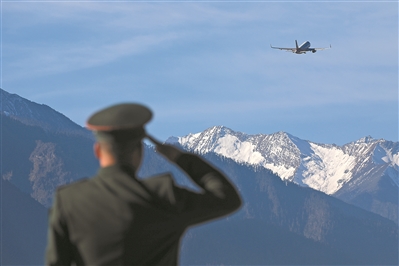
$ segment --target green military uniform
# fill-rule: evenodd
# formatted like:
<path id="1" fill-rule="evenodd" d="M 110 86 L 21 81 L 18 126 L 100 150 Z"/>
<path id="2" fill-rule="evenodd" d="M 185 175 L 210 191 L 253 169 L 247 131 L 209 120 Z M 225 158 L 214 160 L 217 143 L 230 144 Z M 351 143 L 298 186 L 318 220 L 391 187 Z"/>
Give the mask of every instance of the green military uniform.
<path id="1" fill-rule="evenodd" d="M 171 176 L 167 174 L 141 180 L 136 179 L 134 169 L 126 166 L 117 164 L 100 169 L 95 177 L 64 186 L 57 190 L 50 216 L 49 229 L 49 239 L 46 255 L 46 265 L 178 265 L 178 251 L 180 238 L 189 226 L 228 214 L 239 208 L 241 201 L 239 196 L 234 188 L 223 174 L 196 155 L 181 152 L 173 161 L 201 188 L 202 192 L 198 193 L 185 189 L 175 185 Z"/>

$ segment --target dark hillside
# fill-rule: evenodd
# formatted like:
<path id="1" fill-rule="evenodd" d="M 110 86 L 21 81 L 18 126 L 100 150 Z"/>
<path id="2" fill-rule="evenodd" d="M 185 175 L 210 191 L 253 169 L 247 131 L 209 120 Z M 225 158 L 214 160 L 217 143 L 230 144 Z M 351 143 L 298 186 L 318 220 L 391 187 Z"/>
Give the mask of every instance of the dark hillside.
<path id="1" fill-rule="evenodd" d="M 46 131 L 40 127 L 26 125 L 15 119 L 2 115 L 2 135 L 1 172 L 3 178 L 9 181 L 24 192 L 29 194 L 45 206 L 50 206 L 53 192 L 57 186 L 73 181 L 86 176 L 90 176 L 96 173 L 98 166 L 92 150 L 93 140 L 80 135 L 57 133 Z"/>
<path id="2" fill-rule="evenodd" d="M 360 265 L 361 263 L 352 258 L 351 254 L 347 254 L 330 247 L 326 244 L 320 243 L 291 232 L 273 224 L 257 219 L 250 219 L 246 220 L 236 219 L 217 222 L 211 224 L 190 230 L 183 242 L 181 260 L 182 265 Z"/>
<path id="3" fill-rule="evenodd" d="M 0 214 L 1 226 L 0 230 L 1 238 L 1 265 L 44 265 L 44 260 L 47 231 L 48 210 L 28 195 L 22 192 L 10 183 L 2 179 L 1 182 L 1 210 Z"/>

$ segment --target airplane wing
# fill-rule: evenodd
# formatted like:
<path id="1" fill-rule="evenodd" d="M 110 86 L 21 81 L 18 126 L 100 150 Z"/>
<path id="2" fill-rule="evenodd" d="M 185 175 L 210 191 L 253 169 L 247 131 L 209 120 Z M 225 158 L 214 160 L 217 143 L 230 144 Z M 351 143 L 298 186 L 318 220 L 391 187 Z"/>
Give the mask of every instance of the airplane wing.
<path id="1" fill-rule="evenodd" d="M 309 48 L 309 50 L 322 50 L 331 49 L 332 48 L 330 44 L 330 47 L 320 48 Z"/>
<path id="2" fill-rule="evenodd" d="M 270 46 L 271 48 L 276 49 L 284 50 L 288 51 L 295 52 L 296 48 L 288 48 L 274 47 L 271 45 Z"/>

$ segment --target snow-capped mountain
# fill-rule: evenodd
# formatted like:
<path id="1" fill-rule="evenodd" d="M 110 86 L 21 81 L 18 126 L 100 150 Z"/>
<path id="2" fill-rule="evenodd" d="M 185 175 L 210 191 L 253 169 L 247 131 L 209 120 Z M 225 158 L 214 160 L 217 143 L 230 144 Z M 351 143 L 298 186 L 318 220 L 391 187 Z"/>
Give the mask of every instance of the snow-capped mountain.
<path id="1" fill-rule="evenodd" d="M 81 127 L 62 114 L 58 112 L 46 105 L 33 102 L 21 97 L 16 94 L 11 94 L 5 91 L 0 88 L 0 106 L 1 114 L 17 120 L 27 125 L 38 126 L 46 130 L 56 133 L 78 134 L 91 138 L 92 134 L 87 130 Z"/>
<path id="2" fill-rule="evenodd" d="M 398 174 L 399 158 L 399 143 L 380 139 L 374 139 L 369 136 L 342 146 L 315 143 L 310 141 L 304 140 L 284 132 L 279 132 L 271 134 L 264 134 L 250 135 L 232 130 L 222 126 L 214 126 L 202 132 L 181 137 L 171 137 L 166 142 L 200 154 L 206 154 L 212 152 L 231 159 L 239 163 L 269 169 L 283 180 L 290 181 L 305 187 L 309 187 L 381 215 L 396 222 L 398 218 L 398 194 L 399 178 Z"/>
<path id="3" fill-rule="evenodd" d="M 384 168 L 395 184 L 399 184 L 398 176 L 399 154 L 398 143 L 382 140 L 376 140 L 369 137 L 341 146 L 314 143 L 310 141 L 303 140 L 284 132 L 279 132 L 271 134 L 264 134 L 250 135 L 235 131 L 222 126 L 215 126 L 202 132 L 181 137 L 172 137 L 167 140 L 168 143 L 181 145 L 185 149 L 201 154 L 213 152 L 241 163 L 263 167 L 272 171 L 278 175 L 284 180 L 292 181 L 300 185 L 310 187 L 330 195 L 335 193 L 346 183 L 354 177 L 366 171 L 370 174 L 374 171 L 380 171 Z"/>

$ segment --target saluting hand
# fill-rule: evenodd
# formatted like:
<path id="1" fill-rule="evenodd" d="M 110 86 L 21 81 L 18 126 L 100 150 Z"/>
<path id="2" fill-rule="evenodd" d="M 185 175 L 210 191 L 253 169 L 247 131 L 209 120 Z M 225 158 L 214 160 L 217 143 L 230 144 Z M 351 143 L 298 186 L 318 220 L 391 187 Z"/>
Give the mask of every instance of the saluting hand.
<path id="1" fill-rule="evenodd" d="M 147 135 L 147 138 L 156 145 L 156 150 L 170 161 L 175 162 L 182 153 L 179 149 L 171 145 L 167 144 L 163 144 L 149 135 Z"/>

